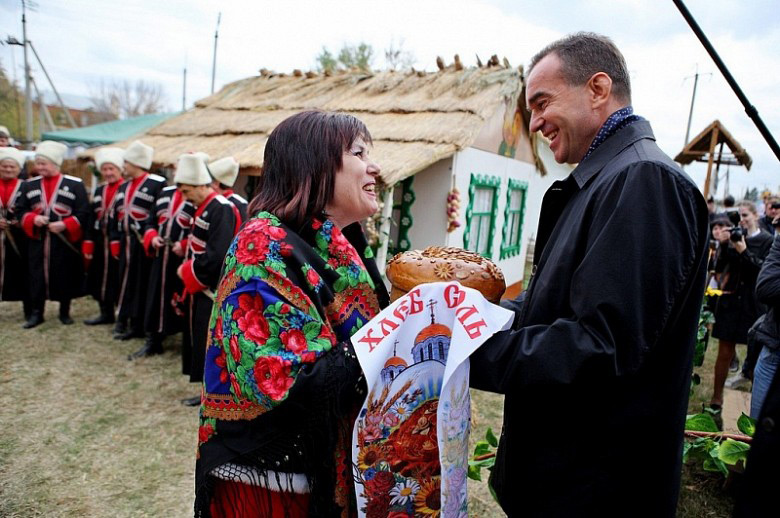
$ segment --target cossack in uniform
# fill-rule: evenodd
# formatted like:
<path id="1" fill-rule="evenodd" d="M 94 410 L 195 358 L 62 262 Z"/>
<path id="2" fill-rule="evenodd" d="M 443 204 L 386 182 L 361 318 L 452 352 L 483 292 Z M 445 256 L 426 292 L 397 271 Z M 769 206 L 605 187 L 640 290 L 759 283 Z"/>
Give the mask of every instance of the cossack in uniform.
<path id="1" fill-rule="evenodd" d="M 42 312 L 45 300 L 54 300 L 69 305 L 70 300 L 83 294 L 84 272 L 80 248 L 83 232 L 83 226 L 89 219 L 89 204 L 86 190 L 81 179 L 59 173 L 50 177 L 35 177 L 24 182 L 16 202 L 16 212 L 25 233 L 28 237 L 30 293 L 34 311 L 38 310 Z M 52 233 L 45 227 L 35 227 L 34 220 L 37 215 L 47 216 L 50 222 L 62 221 L 67 228 L 61 233 Z"/>
<path id="2" fill-rule="evenodd" d="M 147 228 L 155 224 L 154 217 L 156 201 L 166 184 L 164 177 L 153 174 L 145 173 L 136 178 L 127 180 L 119 187 L 116 200 L 112 226 L 112 251 L 119 259 L 120 285 L 118 317 L 120 323 L 130 325 L 125 336 L 139 336 L 143 335 L 144 311 L 151 260 L 146 254 L 143 244 L 143 236 Z"/>
<path id="3" fill-rule="evenodd" d="M 171 302 L 174 294 L 182 292 L 183 284 L 176 272 L 183 259 L 172 251 L 173 245 L 178 242 L 184 251 L 187 247 L 187 239 L 196 209 L 189 201 L 185 200 L 175 186 L 168 186 L 163 189 L 156 202 L 155 225 L 147 229 L 144 235 L 144 247 L 153 258 L 150 274 L 145 312 L 145 331 L 162 337 L 180 332 L 183 328 L 182 316 L 177 315 Z M 153 237 L 160 237 L 165 241 L 165 247 L 156 250 L 151 244 Z"/>
<path id="4" fill-rule="evenodd" d="M 27 238 L 22 230 L 14 207 L 21 190 L 23 180 L 16 178 L 8 180 L 0 180 L 0 217 L 8 221 L 8 227 L 0 232 L 0 300 L 7 301 L 17 301 L 22 300 L 25 304 L 25 317 L 29 317 L 29 299 L 27 263 L 28 263 Z"/>
<path id="5" fill-rule="evenodd" d="M 184 338 L 182 347 L 183 373 L 189 375 L 192 382 L 201 382 L 203 377 L 208 326 L 213 304 L 213 299 L 223 262 L 234 235 L 235 225 L 234 206 L 222 196 L 213 191 L 196 210 L 190 232 L 185 258 L 180 268 L 185 292 L 189 296 L 185 302 L 187 309 Z"/>
<path id="6" fill-rule="evenodd" d="M 110 220 L 117 198 L 116 194 L 122 183 L 120 179 L 112 184 L 104 183 L 98 186 L 92 198 L 90 218 L 82 248 L 83 255 L 93 257 L 88 263 L 87 272 L 87 291 L 100 305 L 102 315 L 108 317 L 113 321 L 114 307 L 118 300 L 119 292 L 119 261 L 111 254 L 110 241 Z"/>

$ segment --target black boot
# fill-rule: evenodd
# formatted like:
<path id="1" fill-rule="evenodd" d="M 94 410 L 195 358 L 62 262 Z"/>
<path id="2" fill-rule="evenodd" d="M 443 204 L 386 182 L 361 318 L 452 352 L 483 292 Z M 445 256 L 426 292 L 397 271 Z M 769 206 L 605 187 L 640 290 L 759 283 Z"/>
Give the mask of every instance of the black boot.
<path id="1" fill-rule="evenodd" d="M 163 354 L 162 343 L 162 336 L 157 333 L 149 333 L 143 346 L 138 350 L 128 356 L 128 360 L 131 361 L 135 359 Z"/>
<path id="2" fill-rule="evenodd" d="M 119 336 L 124 335 L 127 331 L 127 321 L 117 320 L 116 324 L 113 330 L 113 335 L 114 339 L 119 339 Z"/>
<path id="3" fill-rule="evenodd" d="M 38 309 L 32 309 L 30 315 L 30 316 L 22 326 L 24 329 L 28 329 L 33 328 L 39 325 L 44 322 L 43 314 L 42 310 Z"/>
<path id="4" fill-rule="evenodd" d="M 198 406 L 201 404 L 201 397 L 200 395 L 189 398 L 187 398 L 180 400 L 182 405 L 193 407 Z"/>
<path id="5" fill-rule="evenodd" d="M 29 320 L 33 311 L 33 306 L 31 301 L 26 299 L 22 301 L 23 303 L 23 309 L 24 317 L 25 321 Z"/>
<path id="6" fill-rule="evenodd" d="M 100 310 L 101 312 L 99 316 L 84 321 L 84 324 L 89 325 L 94 325 L 111 324 L 115 322 L 113 307 L 113 304 L 110 302 L 100 302 Z"/>
<path id="7" fill-rule="evenodd" d="M 72 302 L 69 299 L 60 301 L 59 315 L 59 319 L 63 325 L 70 325 L 74 323 L 73 319 L 69 316 L 70 310 L 70 302 Z"/>
<path id="8" fill-rule="evenodd" d="M 136 338 L 142 338 L 145 336 L 142 330 L 137 329 L 131 326 L 127 328 L 127 330 L 122 334 L 114 335 L 114 339 L 120 340 L 124 341 Z"/>

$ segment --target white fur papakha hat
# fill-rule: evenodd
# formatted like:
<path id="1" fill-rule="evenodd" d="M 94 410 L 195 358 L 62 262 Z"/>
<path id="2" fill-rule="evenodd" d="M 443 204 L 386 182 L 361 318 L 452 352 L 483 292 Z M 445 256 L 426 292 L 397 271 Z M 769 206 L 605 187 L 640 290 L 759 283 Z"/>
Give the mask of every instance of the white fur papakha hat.
<path id="1" fill-rule="evenodd" d="M 233 186 L 238 175 L 239 169 L 239 163 L 231 156 L 211 162 L 208 166 L 208 169 L 215 180 L 229 187 Z"/>
<path id="2" fill-rule="evenodd" d="M 211 177 L 204 161 L 194 154 L 189 153 L 179 156 L 175 174 L 173 180 L 175 184 L 182 184 L 198 186 L 201 185 L 206 185 L 211 183 Z"/>
<path id="3" fill-rule="evenodd" d="M 100 169 L 104 164 L 109 163 L 114 165 L 121 170 L 124 166 L 124 158 L 125 150 L 117 147 L 106 147 L 97 151 L 95 155 L 95 162 L 98 169 Z"/>
<path id="4" fill-rule="evenodd" d="M 145 144 L 138 140 L 136 140 L 124 151 L 124 161 L 132 164 L 145 170 L 149 170 L 152 164 L 153 154 L 154 151 L 152 147 Z"/>
<path id="5" fill-rule="evenodd" d="M 53 141 L 42 141 L 36 148 L 35 153 L 35 157 L 41 157 L 47 159 L 59 167 L 61 166 L 64 159 L 64 156 L 67 150 L 67 146 L 61 143 Z"/>
<path id="6" fill-rule="evenodd" d="M 8 159 L 13 160 L 17 163 L 20 169 L 24 166 L 25 159 L 23 153 L 17 149 L 13 147 L 0 147 L 0 161 Z"/>

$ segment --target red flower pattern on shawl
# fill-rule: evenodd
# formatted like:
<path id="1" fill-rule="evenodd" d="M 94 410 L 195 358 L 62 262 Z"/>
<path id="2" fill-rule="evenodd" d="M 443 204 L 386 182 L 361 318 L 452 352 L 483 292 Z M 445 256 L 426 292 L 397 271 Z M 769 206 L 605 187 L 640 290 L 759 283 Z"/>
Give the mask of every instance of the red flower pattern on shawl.
<path id="1" fill-rule="evenodd" d="M 253 296 L 249 294 L 242 294 L 238 297 L 239 307 L 234 310 L 233 317 L 241 331 L 243 331 L 247 338 L 259 344 L 264 343 L 269 337 L 270 333 L 268 324 L 266 319 L 263 315 L 263 299 L 259 296 Z"/>
<path id="2" fill-rule="evenodd" d="M 258 357 L 254 367 L 254 376 L 259 389 L 274 401 L 278 401 L 284 398 L 295 379 L 290 377 L 291 367 L 291 362 L 274 356 Z"/>
<path id="3" fill-rule="evenodd" d="M 271 241 L 279 241 L 287 235 L 286 231 L 280 227 L 269 224 L 269 220 L 265 218 L 251 219 L 240 234 L 235 254 L 238 261 L 244 264 L 258 264 L 264 261 L 269 251 L 269 245 Z M 282 246 L 282 254 L 285 255 L 285 246 Z"/>
<path id="4" fill-rule="evenodd" d="M 300 355 L 306 351 L 308 346 L 306 338 L 303 332 L 297 329 L 291 329 L 283 332 L 280 335 L 280 339 L 286 348 L 297 355 Z"/>

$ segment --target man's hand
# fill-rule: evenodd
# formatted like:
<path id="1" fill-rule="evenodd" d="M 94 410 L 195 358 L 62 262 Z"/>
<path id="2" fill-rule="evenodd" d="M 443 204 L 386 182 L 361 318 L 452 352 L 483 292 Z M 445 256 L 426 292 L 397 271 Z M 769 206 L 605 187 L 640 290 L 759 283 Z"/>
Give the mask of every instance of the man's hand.
<path id="1" fill-rule="evenodd" d="M 165 242 L 164 239 L 159 236 L 155 236 L 154 238 L 153 236 L 151 243 L 154 248 L 157 249 L 163 248 L 165 246 Z"/>
<path id="2" fill-rule="evenodd" d="M 172 252 L 178 256 L 183 257 L 184 255 L 184 251 L 180 243 L 178 241 L 173 244 L 172 248 Z"/>
<path id="3" fill-rule="evenodd" d="M 0 230 L 5 230 L 9 225 L 8 221 L 4 218 L 0 217 Z"/>
<path id="4" fill-rule="evenodd" d="M 48 228 L 50 232 L 56 233 L 60 233 L 64 231 L 66 227 L 65 223 L 61 221 L 55 221 L 57 222 L 52 222 L 48 224 Z"/>
<path id="5" fill-rule="evenodd" d="M 36 215 L 33 221 L 33 224 L 37 227 L 41 227 L 45 226 L 49 224 L 49 218 L 46 216 L 40 215 Z"/>

